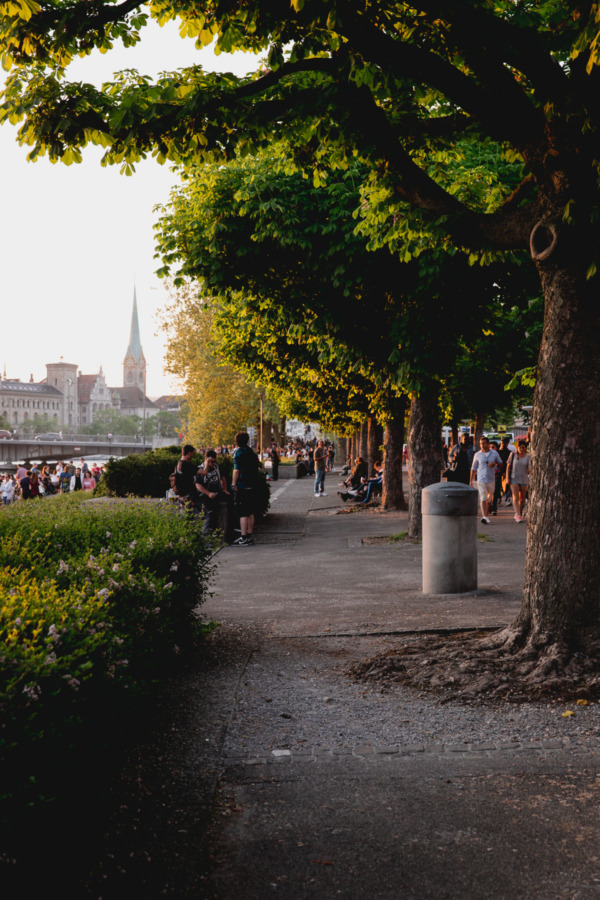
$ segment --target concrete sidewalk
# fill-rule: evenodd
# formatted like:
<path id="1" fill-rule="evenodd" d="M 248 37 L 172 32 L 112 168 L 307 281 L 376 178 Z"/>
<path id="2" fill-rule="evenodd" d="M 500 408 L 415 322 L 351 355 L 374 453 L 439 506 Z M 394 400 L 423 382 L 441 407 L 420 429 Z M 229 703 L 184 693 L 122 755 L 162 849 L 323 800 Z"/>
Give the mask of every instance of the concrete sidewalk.
<path id="1" fill-rule="evenodd" d="M 479 544 L 479 590 L 466 596 L 425 596 L 421 591 L 421 546 L 416 544 L 368 545 L 363 539 L 406 531 L 406 515 L 365 513 L 336 515 L 341 506 L 333 476 L 326 476 L 328 497 L 315 500 L 309 480 L 273 484 L 272 510 L 250 547 L 229 547 L 220 552 L 215 594 L 203 610 L 205 616 L 223 623 L 214 638 L 226 648 L 228 631 L 246 640 L 224 681 L 220 670 L 223 710 L 216 754 L 220 756 L 214 812 L 208 840 L 209 871 L 199 886 L 181 894 L 231 900 L 272 896 L 284 898 L 436 898 L 600 898 L 598 708 L 579 730 L 555 710 L 446 706 L 402 688 L 382 692 L 350 682 L 346 674 L 349 663 L 395 646 L 399 636 L 432 629 L 478 628 L 507 623 L 517 614 L 522 583 L 526 527 L 515 523 L 510 509 L 502 510 L 489 526 L 477 525 L 490 539 Z M 528 741 L 536 715 L 544 726 Z M 442 736 L 451 732 L 458 737 L 450 743 Z"/>
<path id="2" fill-rule="evenodd" d="M 268 623 L 273 635 L 349 634 L 491 626 L 511 622 L 519 609 L 523 578 L 526 526 L 515 524 L 512 509 L 503 507 L 487 526 L 478 522 L 478 532 L 486 537 L 478 545 L 478 591 L 465 595 L 423 595 L 421 583 L 421 544 L 402 542 L 389 546 L 363 544 L 369 537 L 397 534 L 407 530 L 407 513 L 343 512 L 350 509 L 337 496 L 339 476 L 327 475 L 327 497 L 318 499 L 313 496 L 312 479 L 273 483 L 271 512 L 259 530 L 254 547 L 229 547 L 220 552 L 220 567 L 215 596 L 202 610 L 206 616 L 223 621 Z"/>

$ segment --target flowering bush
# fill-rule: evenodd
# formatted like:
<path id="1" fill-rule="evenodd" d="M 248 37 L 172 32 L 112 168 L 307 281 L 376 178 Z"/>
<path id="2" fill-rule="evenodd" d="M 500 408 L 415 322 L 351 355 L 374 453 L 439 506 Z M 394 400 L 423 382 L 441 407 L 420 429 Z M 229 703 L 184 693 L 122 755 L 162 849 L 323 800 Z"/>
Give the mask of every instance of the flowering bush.
<path id="1" fill-rule="evenodd" d="M 14 777 L 14 760 L 26 758 L 31 768 L 31 747 L 79 724 L 110 696 L 110 703 L 147 687 L 160 673 L 165 661 L 193 636 L 199 620 L 195 611 L 203 599 L 210 579 L 212 543 L 201 536 L 201 523 L 192 516 L 182 516 L 170 505 L 137 500 L 83 501 L 76 495 L 17 504 L 0 513 L 0 765 Z M 11 792 L 6 784 L 0 784 L 0 793 Z M 24 779 L 31 779 L 32 772 L 22 772 Z"/>

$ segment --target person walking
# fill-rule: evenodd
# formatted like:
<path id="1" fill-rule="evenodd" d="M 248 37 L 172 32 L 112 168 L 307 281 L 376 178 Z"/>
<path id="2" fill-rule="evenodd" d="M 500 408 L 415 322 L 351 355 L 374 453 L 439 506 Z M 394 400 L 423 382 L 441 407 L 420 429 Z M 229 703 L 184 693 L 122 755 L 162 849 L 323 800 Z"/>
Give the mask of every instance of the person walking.
<path id="1" fill-rule="evenodd" d="M 510 444 L 510 440 L 508 436 L 503 436 L 501 439 L 501 444 L 498 451 L 503 463 L 501 475 L 502 485 L 502 498 L 507 506 L 510 505 L 511 499 L 511 491 L 507 476 L 507 464 L 512 452 L 516 452 L 516 447 Z"/>
<path id="2" fill-rule="evenodd" d="M 527 444 L 525 440 L 519 440 L 517 443 L 517 453 L 512 453 L 507 465 L 507 474 L 511 489 L 512 495 L 515 521 L 520 524 L 523 520 L 523 510 L 527 495 L 529 480 L 529 472 L 530 456 L 527 450 Z"/>
<path id="3" fill-rule="evenodd" d="M 495 483 L 493 499 L 490 508 L 490 514 L 495 517 L 497 514 L 498 507 L 501 501 L 503 490 L 502 486 L 503 478 L 503 465 L 497 464 L 495 471 Z M 501 455 L 498 443 L 495 441 L 491 441 L 489 445 Z"/>
<path id="4" fill-rule="evenodd" d="M 335 455 L 335 449 L 334 445 L 330 442 L 327 452 L 327 472 L 333 473 L 334 469 Z"/>
<path id="5" fill-rule="evenodd" d="M 314 491 L 315 497 L 320 497 L 327 496 L 324 490 L 327 459 L 327 453 L 323 440 L 319 440 L 316 448 L 314 452 L 315 474 Z"/>
<path id="6" fill-rule="evenodd" d="M 272 472 L 271 477 L 272 481 L 278 481 L 278 476 L 280 461 L 280 457 L 276 443 L 272 443 L 271 447 L 269 451 L 269 455 L 271 462 L 272 468 Z"/>
<path id="7" fill-rule="evenodd" d="M 453 473 L 453 481 L 465 484 L 471 484 L 471 479 L 470 475 L 472 463 L 475 455 L 475 451 L 471 444 L 471 437 L 466 433 L 461 434 L 460 442 L 453 447 L 449 455 L 449 467 Z"/>
<path id="8" fill-rule="evenodd" d="M 485 524 L 489 524 L 488 512 L 490 503 L 494 495 L 496 466 L 501 466 L 502 461 L 497 451 L 492 448 L 487 437 L 482 436 L 480 440 L 480 450 L 474 455 L 470 474 L 471 487 L 476 478 L 482 515 L 481 522 Z"/>

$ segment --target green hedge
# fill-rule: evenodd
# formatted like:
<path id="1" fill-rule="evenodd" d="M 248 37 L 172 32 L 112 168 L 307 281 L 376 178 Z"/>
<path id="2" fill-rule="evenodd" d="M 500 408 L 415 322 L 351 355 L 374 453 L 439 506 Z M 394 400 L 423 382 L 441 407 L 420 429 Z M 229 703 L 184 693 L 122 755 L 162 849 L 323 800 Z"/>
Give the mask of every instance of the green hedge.
<path id="1" fill-rule="evenodd" d="M 111 459 L 107 464 L 104 476 L 95 490 L 94 497 L 107 496 L 125 497 L 130 496 L 163 498 L 169 487 L 169 475 L 173 473 L 177 462 L 181 457 L 181 447 L 174 446 L 137 455 L 133 455 L 120 459 Z M 257 513 L 259 517 L 266 515 L 270 505 L 270 487 L 262 471 L 259 483 L 259 499 Z M 229 487 L 231 483 L 233 462 L 230 456 L 219 456 L 217 460 L 221 473 L 226 479 Z M 195 455 L 192 461 L 199 466 L 203 461 L 203 457 Z"/>
<path id="2" fill-rule="evenodd" d="M 81 494 L 19 503 L 0 512 L 0 772 L 0 794 L 6 798 L 24 793 L 30 803 L 48 791 L 48 784 L 91 724 L 97 740 L 119 717 L 119 710 L 160 678 L 181 649 L 199 630 L 198 606 L 204 599 L 211 573 L 213 544 L 201 535 L 201 519 L 181 515 L 170 505 L 149 500 L 81 500 Z"/>

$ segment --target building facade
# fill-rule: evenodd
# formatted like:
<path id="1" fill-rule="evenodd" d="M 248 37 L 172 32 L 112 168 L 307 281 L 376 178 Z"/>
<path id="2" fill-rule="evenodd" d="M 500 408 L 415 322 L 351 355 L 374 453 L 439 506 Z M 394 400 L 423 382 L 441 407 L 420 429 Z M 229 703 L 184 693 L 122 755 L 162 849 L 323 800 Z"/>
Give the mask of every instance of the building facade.
<path id="1" fill-rule="evenodd" d="M 60 362 L 46 364 L 47 376 L 41 383 L 34 383 L 32 375 L 29 383 L 6 378 L 6 372 L 0 380 L 0 413 L 5 415 L 11 428 L 22 428 L 38 414 L 57 419 L 58 427 L 73 431 L 80 425 L 91 425 L 99 412 L 110 410 L 147 419 L 161 411 L 146 395 L 146 363 L 141 344 L 136 293 L 134 289 L 132 316 L 129 341 L 123 364 L 123 385 L 119 387 L 108 387 L 102 368 L 95 374 L 83 374 L 76 364 L 66 362 L 61 358 Z"/>
<path id="2" fill-rule="evenodd" d="M 107 383 L 101 366 L 97 374 L 85 375 L 80 372 L 78 376 L 78 388 L 79 422 L 82 425 L 93 423 L 94 419 L 98 412 L 111 409 L 115 411 L 121 411 L 119 394 L 117 390 L 108 386 Z"/>
<path id="3" fill-rule="evenodd" d="M 36 414 L 52 417 L 57 416 L 60 422 L 64 405 L 64 396 L 58 388 L 51 384 L 30 382 L 26 383 L 4 378 L 0 382 L 0 414 L 5 415 L 11 429 L 17 429 L 21 428 L 34 418 Z"/>

